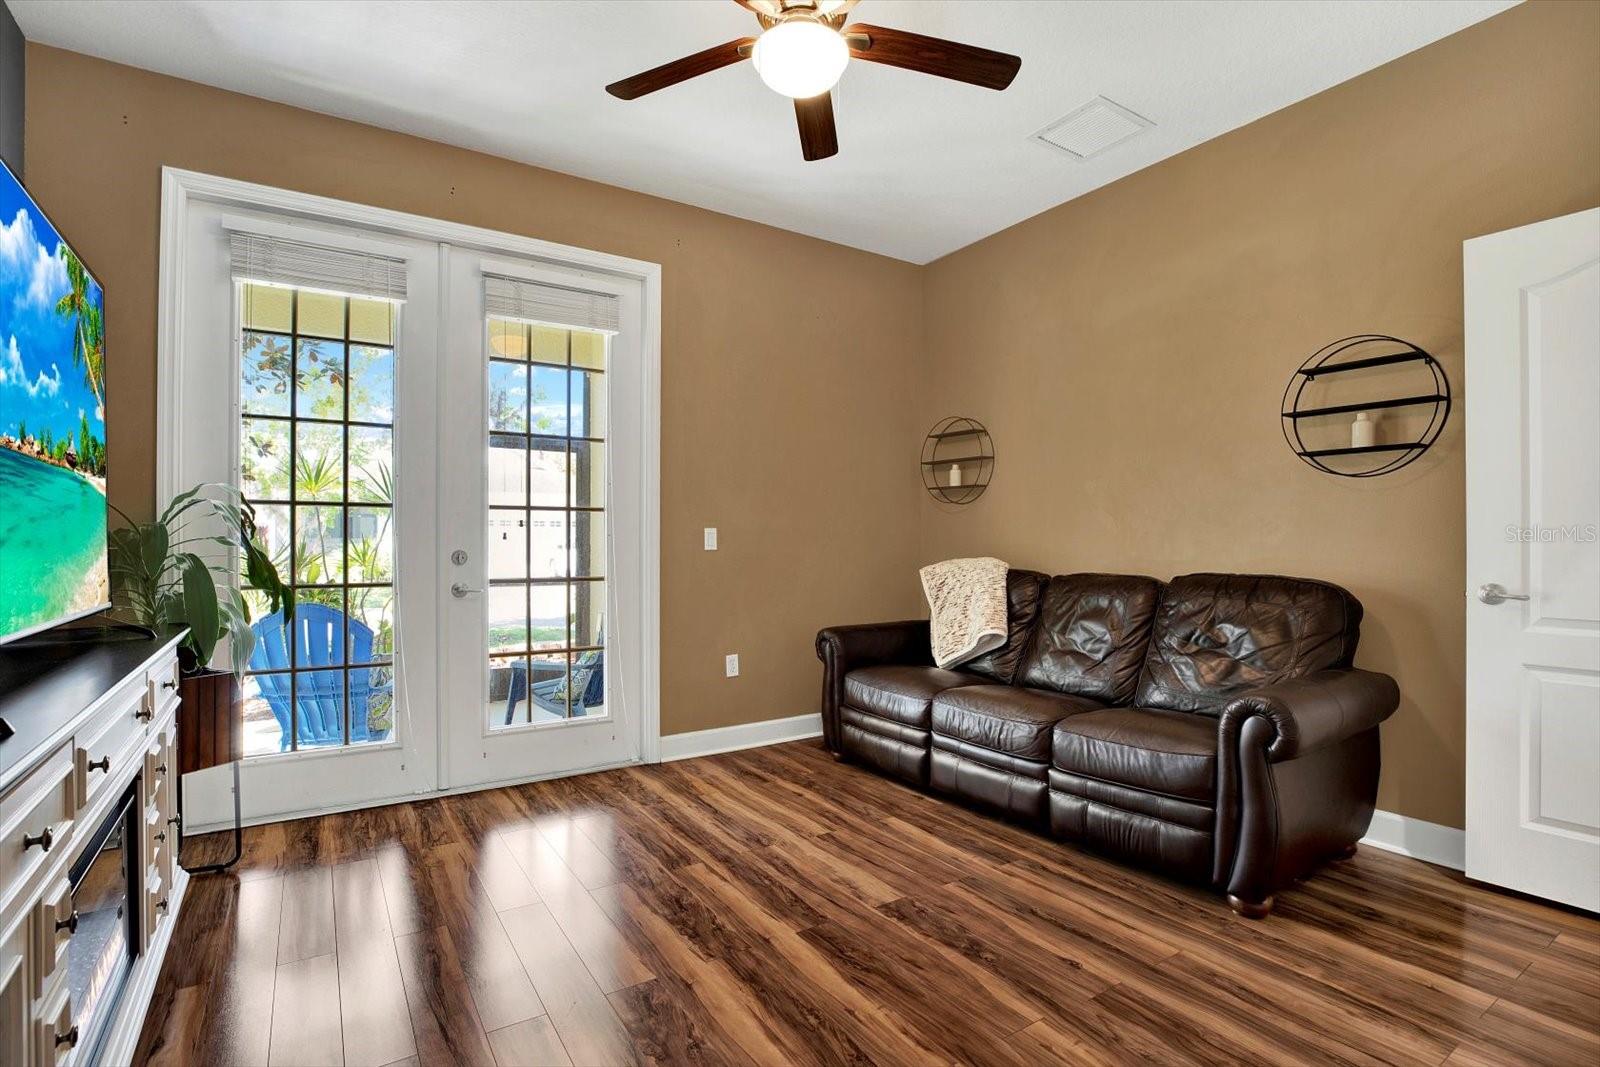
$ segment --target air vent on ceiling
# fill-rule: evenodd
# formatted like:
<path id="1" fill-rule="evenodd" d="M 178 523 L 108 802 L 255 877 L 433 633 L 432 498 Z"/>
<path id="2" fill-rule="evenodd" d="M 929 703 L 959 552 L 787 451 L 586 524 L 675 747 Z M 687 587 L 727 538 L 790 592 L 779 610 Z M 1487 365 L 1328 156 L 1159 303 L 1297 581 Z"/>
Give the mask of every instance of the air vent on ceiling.
<path id="1" fill-rule="evenodd" d="M 1129 139 L 1153 125 L 1149 120 L 1103 97 L 1098 97 L 1033 135 L 1034 140 L 1063 152 L 1079 160 L 1087 160 Z"/>

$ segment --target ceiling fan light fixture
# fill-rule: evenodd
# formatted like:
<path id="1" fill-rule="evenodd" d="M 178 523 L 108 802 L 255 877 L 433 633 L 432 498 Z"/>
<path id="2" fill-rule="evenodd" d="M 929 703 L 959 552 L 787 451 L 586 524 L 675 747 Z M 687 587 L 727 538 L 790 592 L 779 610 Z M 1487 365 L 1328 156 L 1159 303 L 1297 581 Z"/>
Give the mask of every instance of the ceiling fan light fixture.
<path id="1" fill-rule="evenodd" d="M 751 57 L 758 74 L 767 86 L 780 94 L 797 99 L 807 99 L 831 90 L 841 77 L 850 57 L 849 48 L 841 35 L 832 27 L 809 16 L 792 16 L 768 29 L 756 40 Z"/>

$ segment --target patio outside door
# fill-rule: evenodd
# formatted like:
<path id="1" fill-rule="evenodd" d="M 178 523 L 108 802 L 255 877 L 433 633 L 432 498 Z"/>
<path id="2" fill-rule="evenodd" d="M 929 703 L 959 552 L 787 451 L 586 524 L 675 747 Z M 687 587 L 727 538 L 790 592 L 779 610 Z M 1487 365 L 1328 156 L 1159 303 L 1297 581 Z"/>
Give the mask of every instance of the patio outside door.
<path id="1" fill-rule="evenodd" d="M 451 788 L 575 772 L 637 760 L 641 754 L 640 718 L 630 696 L 638 691 L 642 570 L 646 545 L 642 539 L 644 399 L 639 378 L 641 286 L 633 281 L 451 249 L 446 255 L 447 329 L 442 364 L 441 492 L 443 681 L 442 787 Z"/>
<path id="2" fill-rule="evenodd" d="M 659 266 L 497 232 L 169 169 L 164 175 L 159 504 L 202 482 L 232 483 L 253 506 L 266 547 L 297 593 L 298 611 L 290 620 L 250 592 L 257 641 L 244 682 L 243 812 L 247 821 L 266 821 L 651 759 L 656 751 L 658 331 Z M 231 775 L 222 767 L 185 776 L 188 832 L 232 823 Z"/>

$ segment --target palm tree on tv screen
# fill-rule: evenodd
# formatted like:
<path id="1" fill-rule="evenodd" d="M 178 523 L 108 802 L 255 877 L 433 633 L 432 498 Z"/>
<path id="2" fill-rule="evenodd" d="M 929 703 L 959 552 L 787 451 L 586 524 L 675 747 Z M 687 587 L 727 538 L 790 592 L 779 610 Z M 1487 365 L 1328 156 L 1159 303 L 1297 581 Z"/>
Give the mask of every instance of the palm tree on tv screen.
<path id="1" fill-rule="evenodd" d="M 95 396 L 98 408 L 104 411 L 104 344 L 102 311 L 89 297 L 90 278 L 80 259 L 63 243 L 58 249 L 68 274 L 70 289 L 56 304 L 56 314 L 74 321 L 73 364 L 84 369 L 86 382 Z"/>

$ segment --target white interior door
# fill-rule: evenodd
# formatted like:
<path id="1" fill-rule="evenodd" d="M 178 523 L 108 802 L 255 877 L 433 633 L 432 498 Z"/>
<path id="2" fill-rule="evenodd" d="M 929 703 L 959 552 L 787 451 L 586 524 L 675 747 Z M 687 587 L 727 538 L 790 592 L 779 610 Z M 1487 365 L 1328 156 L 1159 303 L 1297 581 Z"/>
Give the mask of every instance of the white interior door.
<path id="1" fill-rule="evenodd" d="M 1600 910 L 1600 516 L 1600 208 L 1465 242 L 1467 477 L 1467 875 L 1477 879 L 1591 910 Z"/>
<path id="2" fill-rule="evenodd" d="M 445 254 L 447 313 L 440 393 L 445 420 L 441 447 L 442 625 L 442 786 L 452 788 L 576 772 L 640 759 L 646 638 L 645 573 L 656 549 L 647 530 L 647 472 L 654 461 L 643 342 L 641 281 L 450 248 Z M 494 306 L 486 305 L 486 285 L 497 285 Z"/>

